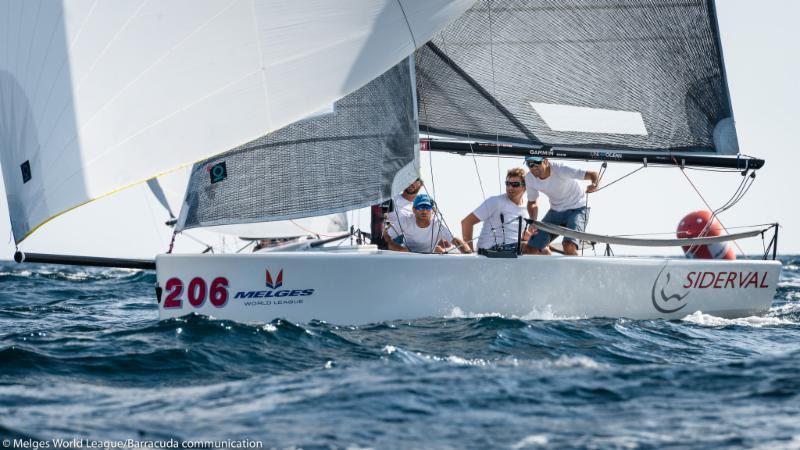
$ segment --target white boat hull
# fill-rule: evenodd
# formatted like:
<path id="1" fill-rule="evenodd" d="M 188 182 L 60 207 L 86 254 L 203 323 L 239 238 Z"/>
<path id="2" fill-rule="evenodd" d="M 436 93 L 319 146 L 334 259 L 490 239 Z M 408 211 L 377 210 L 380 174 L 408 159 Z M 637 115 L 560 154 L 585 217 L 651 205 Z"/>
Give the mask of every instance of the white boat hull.
<path id="1" fill-rule="evenodd" d="M 263 323 L 278 318 L 301 323 L 317 319 L 331 323 L 356 325 L 383 321 L 447 316 L 459 311 L 467 314 L 498 313 L 506 316 L 529 317 L 544 313 L 567 317 L 626 317 L 634 319 L 678 319 L 697 311 L 728 318 L 749 316 L 765 312 L 771 306 L 781 268 L 780 262 L 747 260 L 733 261 L 695 260 L 657 258 L 526 256 L 514 259 L 493 259 L 471 255 L 427 255 L 386 252 L 367 247 L 348 251 L 314 251 L 208 255 L 161 254 L 156 258 L 160 319 L 166 319 L 196 313 L 234 321 Z"/>

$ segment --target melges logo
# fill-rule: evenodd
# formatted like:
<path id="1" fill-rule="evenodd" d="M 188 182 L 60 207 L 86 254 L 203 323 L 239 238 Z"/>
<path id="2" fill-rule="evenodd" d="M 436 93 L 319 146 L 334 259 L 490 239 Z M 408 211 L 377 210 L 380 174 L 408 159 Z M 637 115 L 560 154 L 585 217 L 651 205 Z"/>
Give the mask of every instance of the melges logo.
<path id="1" fill-rule="evenodd" d="M 265 270 L 265 285 L 270 290 L 246 291 L 240 291 L 235 293 L 234 298 L 239 299 L 281 298 L 286 297 L 304 297 L 313 295 L 315 289 L 278 289 L 284 286 L 284 271 L 281 267 L 275 276 L 276 271 Z M 302 303 L 302 300 L 285 300 L 279 301 L 269 301 L 262 303 L 267 305 L 276 304 L 283 304 Z"/>
<path id="2" fill-rule="evenodd" d="M 278 274 L 275 283 L 273 281 L 270 271 L 266 269 L 266 286 L 271 289 L 276 289 L 282 286 L 283 282 L 282 283 L 283 277 L 283 269 L 281 269 Z"/>
<path id="3" fill-rule="evenodd" d="M 652 286 L 651 297 L 653 305 L 659 312 L 668 314 L 676 312 L 682 309 L 687 305 L 686 300 L 692 290 L 705 289 L 768 289 L 769 287 L 766 281 L 767 272 L 717 271 L 692 271 L 687 273 L 683 283 L 679 286 L 670 286 L 671 273 L 665 272 L 667 265 L 666 263 L 657 276 Z"/>

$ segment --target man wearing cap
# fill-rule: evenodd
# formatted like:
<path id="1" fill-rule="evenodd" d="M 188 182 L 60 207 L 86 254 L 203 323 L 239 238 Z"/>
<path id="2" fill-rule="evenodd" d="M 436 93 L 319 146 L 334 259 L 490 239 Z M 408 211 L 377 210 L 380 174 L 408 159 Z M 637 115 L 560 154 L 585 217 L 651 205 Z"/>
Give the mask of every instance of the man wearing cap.
<path id="1" fill-rule="evenodd" d="M 524 201 L 525 185 L 525 171 L 521 168 L 512 168 L 507 173 L 505 184 L 506 193 L 488 198 L 471 213 L 462 220 L 462 236 L 472 250 L 476 246 L 472 243 L 474 227 L 478 222 L 484 222 L 477 244 L 479 254 L 491 249 L 506 250 L 516 250 L 518 240 L 519 226 L 518 218 L 527 219 L 528 215 Z"/>
<path id="2" fill-rule="evenodd" d="M 537 156 L 527 156 L 525 160 L 529 170 L 525 177 L 528 198 L 527 209 L 531 219 L 536 220 L 538 216 L 538 205 L 537 201 L 540 193 L 547 195 L 551 207 L 541 222 L 557 225 L 579 231 L 585 231 L 589 210 L 587 206 L 585 193 L 595 192 L 598 188 L 599 176 L 597 172 L 577 169 Z M 551 254 L 549 247 L 550 242 L 558 236 L 535 229 L 532 224 L 529 229 L 533 234 L 527 244 L 526 253 L 532 254 L 547 255 Z M 564 236 L 563 243 L 564 253 L 568 255 L 577 255 L 578 243 L 576 239 Z M 578 180 L 588 180 L 592 183 L 584 189 Z"/>
<path id="3" fill-rule="evenodd" d="M 377 245 L 379 249 L 387 249 L 388 246 L 384 239 L 386 229 L 393 224 L 398 222 L 401 216 L 405 215 L 412 216 L 412 203 L 414 199 L 423 185 L 421 178 L 417 178 L 402 192 L 392 199 L 378 205 L 373 205 L 371 209 L 371 242 Z"/>
<path id="4" fill-rule="evenodd" d="M 468 252 L 468 247 L 459 238 L 454 238 L 448 229 L 442 225 L 438 218 L 434 217 L 434 203 L 430 196 L 423 194 L 419 194 L 414 197 L 411 215 L 405 214 L 400 214 L 397 221 L 386 230 L 386 241 L 390 250 L 420 253 L 442 253 L 450 248 L 453 242 L 463 252 Z"/>

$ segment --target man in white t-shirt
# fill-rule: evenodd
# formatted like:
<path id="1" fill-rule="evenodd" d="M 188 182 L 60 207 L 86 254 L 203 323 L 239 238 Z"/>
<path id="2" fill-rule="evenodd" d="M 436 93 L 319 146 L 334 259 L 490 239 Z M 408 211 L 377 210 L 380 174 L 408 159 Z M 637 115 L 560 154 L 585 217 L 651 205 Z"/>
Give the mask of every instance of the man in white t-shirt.
<path id="1" fill-rule="evenodd" d="M 471 213 L 462 220 L 462 235 L 464 240 L 474 252 L 473 237 L 474 226 L 480 222 L 484 222 L 477 244 L 478 251 L 493 249 L 506 250 L 516 250 L 519 230 L 519 218 L 528 219 L 528 213 L 523 196 L 525 192 L 525 171 L 520 168 L 509 169 L 506 178 L 506 193 L 488 198 Z"/>
<path id="2" fill-rule="evenodd" d="M 390 250 L 420 253 L 442 253 L 449 250 L 454 243 L 462 252 L 469 252 L 468 247 L 459 238 L 454 238 L 450 232 L 434 215 L 434 202 L 427 194 L 417 194 L 413 202 L 412 215 L 401 214 L 398 221 L 392 224 L 387 230 L 385 239 Z"/>
<path id="3" fill-rule="evenodd" d="M 392 199 L 393 205 L 393 212 L 388 215 L 388 219 L 390 223 L 394 223 L 400 220 L 403 215 L 413 216 L 412 209 L 412 203 L 422 187 L 423 183 L 421 179 L 419 177 L 413 182 L 401 193 Z"/>
<path id="4" fill-rule="evenodd" d="M 550 209 L 542 220 L 543 222 L 561 226 L 578 231 L 585 231 L 589 211 L 587 207 L 585 193 L 590 193 L 598 190 L 599 176 L 597 172 L 577 169 L 537 156 L 527 156 L 526 163 L 530 170 L 525 176 L 528 197 L 527 208 L 530 218 L 536 220 L 538 216 L 538 205 L 537 201 L 540 193 L 547 195 L 550 202 Z M 533 234 L 527 244 L 526 253 L 545 255 L 550 255 L 549 243 L 558 236 L 535 229 L 532 225 L 528 228 Z M 568 255 L 577 255 L 578 243 L 576 239 L 564 236 L 563 243 L 564 253 Z M 592 183 L 584 189 L 579 180 L 588 180 Z"/>
<path id="5" fill-rule="evenodd" d="M 423 185 L 422 179 L 418 178 L 413 182 L 394 198 L 378 205 L 373 205 L 371 211 L 371 239 L 372 243 L 377 245 L 379 249 L 387 249 L 388 247 L 384 239 L 385 231 L 387 227 L 399 221 L 401 216 L 405 215 L 412 216 L 412 202 Z"/>

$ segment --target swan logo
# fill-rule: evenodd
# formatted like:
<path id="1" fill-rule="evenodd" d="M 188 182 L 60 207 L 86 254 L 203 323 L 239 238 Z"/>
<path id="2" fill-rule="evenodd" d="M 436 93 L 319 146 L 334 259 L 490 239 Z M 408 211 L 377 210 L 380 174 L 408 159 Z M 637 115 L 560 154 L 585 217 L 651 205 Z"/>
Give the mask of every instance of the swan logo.
<path id="1" fill-rule="evenodd" d="M 687 291 L 683 294 L 674 293 L 667 295 L 668 290 L 671 277 L 670 272 L 666 272 L 663 283 L 661 281 L 662 277 L 667 267 L 666 263 L 660 271 L 653 284 L 651 292 L 651 296 L 653 305 L 657 311 L 667 314 L 676 312 L 684 308 L 688 303 L 685 302 L 686 297 L 691 293 Z M 657 292 L 658 285 L 661 288 Z"/>
<path id="2" fill-rule="evenodd" d="M 283 285 L 283 269 L 280 269 L 274 282 L 272 276 L 269 270 L 266 270 L 266 286 L 271 289 L 277 289 Z"/>

